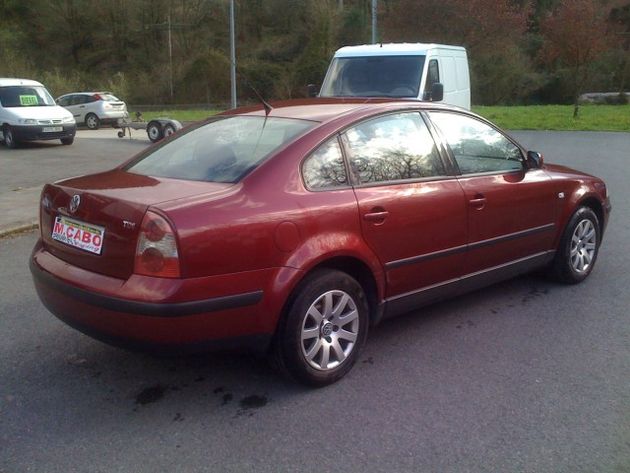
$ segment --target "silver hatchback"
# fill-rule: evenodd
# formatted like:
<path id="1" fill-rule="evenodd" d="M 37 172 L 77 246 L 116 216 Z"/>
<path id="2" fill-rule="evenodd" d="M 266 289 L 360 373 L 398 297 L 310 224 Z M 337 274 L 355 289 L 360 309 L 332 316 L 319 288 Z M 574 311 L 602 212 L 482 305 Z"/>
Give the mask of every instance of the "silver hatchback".
<path id="1" fill-rule="evenodd" d="M 77 124 L 83 123 L 90 129 L 97 129 L 101 124 L 114 123 L 119 119 L 128 117 L 126 103 L 109 92 L 78 92 L 62 95 L 56 99 L 57 104 L 65 108 L 71 112 L 76 120 Z"/>

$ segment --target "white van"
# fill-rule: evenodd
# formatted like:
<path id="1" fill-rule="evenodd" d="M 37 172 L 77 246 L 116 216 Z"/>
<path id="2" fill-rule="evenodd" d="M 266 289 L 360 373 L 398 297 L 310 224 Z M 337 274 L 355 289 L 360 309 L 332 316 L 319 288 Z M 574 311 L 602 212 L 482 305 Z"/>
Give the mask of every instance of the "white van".
<path id="1" fill-rule="evenodd" d="M 70 112 L 57 105 L 47 89 L 40 83 L 32 80 L 11 78 L 0 78 L 0 138 L 8 148 L 15 148 L 23 141 L 60 139 L 65 146 L 73 143 L 76 130 L 76 121 Z"/>
<path id="2" fill-rule="evenodd" d="M 321 97 L 386 97 L 409 98 L 440 102 L 469 109 L 471 104 L 469 70 L 466 50 L 462 47 L 437 44 L 411 43 L 391 43 L 341 47 L 335 54 L 330 64 L 319 95 Z"/>

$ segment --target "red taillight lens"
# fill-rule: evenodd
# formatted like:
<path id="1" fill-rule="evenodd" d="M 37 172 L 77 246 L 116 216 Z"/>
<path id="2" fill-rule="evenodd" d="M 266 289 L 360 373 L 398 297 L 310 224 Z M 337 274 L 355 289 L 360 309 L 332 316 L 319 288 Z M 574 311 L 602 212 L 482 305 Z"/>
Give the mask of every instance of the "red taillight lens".
<path id="1" fill-rule="evenodd" d="M 170 224 L 160 215 L 151 211 L 147 211 L 142 222 L 138 239 L 135 260 L 134 272 L 138 274 L 157 277 L 176 278 L 180 277 L 180 267 L 176 240 L 174 232 Z"/>

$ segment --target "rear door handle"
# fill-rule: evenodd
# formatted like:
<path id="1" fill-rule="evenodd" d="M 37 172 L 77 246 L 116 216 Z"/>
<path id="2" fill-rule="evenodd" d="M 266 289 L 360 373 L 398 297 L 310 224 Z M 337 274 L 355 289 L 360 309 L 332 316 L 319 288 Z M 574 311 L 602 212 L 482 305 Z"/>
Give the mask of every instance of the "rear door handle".
<path id="1" fill-rule="evenodd" d="M 389 214 L 389 212 L 384 210 L 380 211 L 372 212 L 364 214 L 364 219 L 371 222 L 376 223 L 383 223 Z"/>
<path id="2" fill-rule="evenodd" d="M 474 208 L 478 210 L 481 210 L 485 205 L 487 201 L 487 200 L 483 194 L 476 194 L 473 199 L 469 199 L 469 204 Z"/>

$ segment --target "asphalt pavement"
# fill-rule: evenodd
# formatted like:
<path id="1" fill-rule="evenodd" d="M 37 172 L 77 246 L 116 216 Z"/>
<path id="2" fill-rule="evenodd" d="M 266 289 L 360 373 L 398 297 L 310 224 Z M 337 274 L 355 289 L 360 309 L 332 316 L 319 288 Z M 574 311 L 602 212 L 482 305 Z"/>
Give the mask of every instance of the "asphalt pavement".
<path id="1" fill-rule="evenodd" d="M 41 189 L 44 184 L 67 177 L 110 169 L 126 160 L 150 144 L 145 131 L 132 131 L 131 137 L 118 138 L 116 128 L 102 128 L 98 130 L 79 129 L 74 144 L 69 146 L 62 145 L 59 140 L 24 143 L 19 149 L 9 150 L 0 142 L 0 238 L 13 233 L 31 229 L 38 224 L 38 208 Z"/>
<path id="2" fill-rule="evenodd" d="M 515 137 L 553 162 L 569 165 L 605 178 L 611 195 L 613 212 L 594 273 L 584 283 L 572 286 L 559 285 L 534 275 L 515 279 L 387 321 L 372 332 L 357 365 L 343 381 L 322 389 L 307 389 L 279 378 L 262 359 L 233 355 L 162 358 L 111 348 L 71 329 L 47 312 L 36 297 L 27 267 L 28 256 L 37 236 L 35 232 L 0 238 L 0 364 L 0 472 L 311 472 L 483 472 L 626 473 L 630 471 L 630 284 L 628 240 L 630 235 L 630 133 L 593 133 L 514 132 Z M 107 141 L 97 150 L 95 139 L 85 138 L 95 162 L 74 158 L 54 178 L 75 174 L 78 167 L 105 169 L 146 145 Z M 15 171 L 17 177 L 35 188 L 37 165 L 29 172 Z M 45 161 L 53 148 L 34 148 L 27 159 Z M 0 150 L 0 167 L 5 165 L 6 150 Z M 10 191 L 0 186 L 0 200 Z"/>

